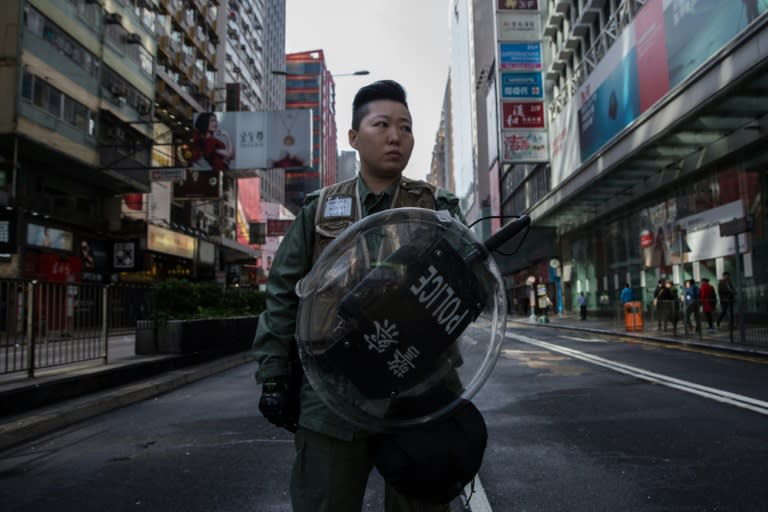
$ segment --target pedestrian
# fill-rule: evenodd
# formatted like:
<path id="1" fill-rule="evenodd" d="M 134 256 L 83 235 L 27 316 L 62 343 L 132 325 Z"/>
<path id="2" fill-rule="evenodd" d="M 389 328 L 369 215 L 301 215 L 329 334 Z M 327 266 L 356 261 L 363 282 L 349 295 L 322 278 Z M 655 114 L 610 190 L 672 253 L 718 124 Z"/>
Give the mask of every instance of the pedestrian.
<path id="1" fill-rule="evenodd" d="M 396 82 L 385 79 L 361 88 L 353 100 L 352 126 L 348 133 L 349 143 L 359 153 L 360 167 L 358 176 L 309 195 L 277 251 L 267 283 L 267 308 L 260 317 L 254 343 L 254 353 L 260 365 L 255 378 L 264 384 L 259 409 L 270 422 L 295 432 L 296 453 L 290 480 L 290 495 L 294 512 L 357 512 L 361 510 L 368 478 L 375 463 L 372 449 L 375 435 L 347 421 L 326 406 L 304 377 L 300 389 L 298 413 L 287 408 L 296 392 L 291 387 L 291 350 L 295 345 L 296 318 L 299 299 L 295 292 L 297 282 L 311 270 L 313 263 L 333 238 L 318 237 L 316 233 L 339 233 L 359 218 L 392 208 L 418 206 L 447 211 L 463 221 L 457 198 L 424 182 L 411 180 L 402 176 L 414 146 L 411 115 L 407 106 L 405 90 Z M 401 492 L 385 478 L 386 512 L 448 512 L 448 504 L 427 504 Z M 331 200 L 335 200 L 335 208 L 328 208 Z"/>
<path id="2" fill-rule="evenodd" d="M 677 294 L 670 280 L 665 280 L 663 290 L 659 293 L 658 300 L 662 321 L 663 331 L 666 331 L 668 323 L 672 322 L 674 330 L 676 328 L 677 318 Z"/>
<path id="3" fill-rule="evenodd" d="M 630 283 L 625 283 L 620 295 L 620 301 L 622 306 L 629 302 L 633 301 L 633 293 L 632 289 L 629 284 Z"/>
<path id="4" fill-rule="evenodd" d="M 696 285 L 694 279 L 690 279 L 685 281 L 685 288 L 683 298 L 685 307 L 684 311 L 685 317 L 685 324 L 687 328 L 699 332 L 701 327 L 700 322 L 699 308 L 700 300 L 700 294 L 699 289 Z M 694 318 L 694 322 L 690 321 L 692 316 Z"/>
<path id="5" fill-rule="evenodd" d="M 662 321 L 661 308 L 659 302 L 659 297 L 661 293 L 664 289 L 664 279 L 659 279 L 653 293 L 653 304 L 655 308 L 655 313 L 657 318 L 658 326 L 658 330 L 662 330 Z"/>
<path id="6" fill-rule="evenodd" d="M 580 294 L 577 299 L 578 304 L 580 313 L 580 320 L 586 320 L 587 316 L 587 299 L 584 292 L 580 292 Z"/>
<path id="7" fill-rule="evenodd" d="M 709 278 L 702 278 L 702 283 L 700 289 L 700 298 L 702 310 L 708 325 L 708 331 L 714 331 L 713 322 L 713 313 L 716 308 L 716 303 L 717 299 L 714 287 L 709 284 Z"/>
<path id="8" fill-rule="evenodd" d="M 735 289 L 730 279 L 730 275 L 728 272 L 724 272 L 721 279 L 718 282 L 717 292 L 721 306 L 721 313 L 717 320 L 716 324 L 719 329 L 722 319 L 727 316 L 729 324 L 729 328 L 733 326 L 733 321 L 735 294 Z"/>

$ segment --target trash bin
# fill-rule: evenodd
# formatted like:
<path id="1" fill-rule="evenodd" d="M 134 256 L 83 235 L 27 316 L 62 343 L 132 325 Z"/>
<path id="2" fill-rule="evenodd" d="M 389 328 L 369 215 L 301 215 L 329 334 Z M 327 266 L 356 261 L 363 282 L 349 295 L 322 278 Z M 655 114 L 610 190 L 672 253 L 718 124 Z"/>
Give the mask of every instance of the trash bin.
<path id="1" fill-rule="evenodd" d="M 643 315 L 642 306 L 640 301 L 631 301 L 624 304 L 625 322 L 626 331 L 643 331 Z"/>

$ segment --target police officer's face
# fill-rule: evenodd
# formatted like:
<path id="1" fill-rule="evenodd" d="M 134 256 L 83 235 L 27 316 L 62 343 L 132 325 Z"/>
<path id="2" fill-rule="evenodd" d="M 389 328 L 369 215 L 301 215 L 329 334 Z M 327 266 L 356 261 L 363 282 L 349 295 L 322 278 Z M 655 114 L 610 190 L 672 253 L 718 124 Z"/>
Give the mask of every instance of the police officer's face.
<path id="1" fill-rule="evenodd" d="M 410 158 L 414 144 L 411 116 L 406 106 L 398 102 L 389 100 L 377 100 L 368 105 L 369 111 L 361 121 L 358 130 L 349 130 L 349 137 L 350 145 L 359 152 L 361 163 L 361 173 L 381 179 L 395 178 L 404 170 Z"/>

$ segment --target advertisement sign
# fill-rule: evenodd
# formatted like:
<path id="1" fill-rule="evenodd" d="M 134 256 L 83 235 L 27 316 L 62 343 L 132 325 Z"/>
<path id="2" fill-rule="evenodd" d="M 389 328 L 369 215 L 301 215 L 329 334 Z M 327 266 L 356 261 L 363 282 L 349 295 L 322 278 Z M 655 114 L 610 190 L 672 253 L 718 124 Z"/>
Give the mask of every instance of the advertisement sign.
<path id="1" fill-rule="evenodd" d="M 198 240 L 198 259 L 199 263 L 203 264 L 212 265 L 215 263 L 215 245 L 209 242 L 202 240 Z"/>
<path id="2" fill-rule="evenodd" d="M 499 44 L 500 70 L 505 71 L 516 70 L 525 71 L 542 70 L 542 55 L 540 43 L 515 43 L 503 42 Z"/>
<path id="3" fill-rule="evenodd" d="M 15 210 L 2 210 L 0 213 L 0 253 L 7 254 L 12 253 L 16 251 L 16 219 Z"/>
<path id="4" fill-rule="evenodd" d="M 50 253 L 41 253 L 37 258 L 36 276 L 40 281 L 61 282 L 75 282 L 80 281 L 81 265 L 79 258 L 72 256 L 61 255 Z"/>
<path id="5" fill-rule="evenodd" d="M 301 167 L 311 166 L 312 134 L 312 111 L 308 109 L 289 109 L 276 111 L 234 112 L 209 112 L 196 114 L 193 123 L 193 137 L 191 142 L 180 147 L 177 155 L 182 163 L 196 170 L 212 170 L 217 171 Z"/>
<path id="6" fill-rule="evenodd" d="M 115 242 L 113 245 L 113 268 L 119 270 L 132 270 L 136 268 L 137 256 L 137 246 L 136 242 Z"/>
<path id="7" fill-rule="evenodd" d="M 498 39 L 506 41 L 536 41 L 540 40 L 541 27 L 540 16 L 535 14 L 499 13 L 497 16 Z"/>
<path id="8" fill-rule="evenodd" d="M 497 6 L 499 10 L 538 10 L 538 0 L 497 0 Z"/>
<path id="9" fill-rule="evenodd" d="M 524 130 L 508 131 L 502 131 L 503 154 L 504 160 L 508 162 L 546 162 L 549 157 L 548 152 L 547 133 L 543 131 L 528 131 Z"/>
<path id="10" fill-rule="evenodd" d="M 543 98 L 543 89 L 542 74 L 538 72 L 503 72 L 501 75 L 501 95 L 502 99 L 539 99 Z"/>
<path id="11" fill-rule="evenodd" d="M 166 169 L 150 169 L 150 179 L 153 181 L 181 181 L 185 179 L 185 168 L 168 168 Z"/>
<path id="12" fill-rule="evenodd" d="M 528 128 L 544 128 L 545 124 L 545 110 L 543 102 L 502 102 L 502 127 L 505 129 Z"/>
<path id="13" fill-rule="evenodd" d="M 73 247 L 73 232 L 31 223 L 27 225 L 27 244 L 42 247 L 67 251 L 72 251 Z"/>
<path id="14" fill-rule="evenodd" d="M 148 224 L 147 245 L 148 250 L 172 255 L 189 259 L 194 259 L 196 252 L 196 243 L 197 239 L 180 233 L 150 224 Z"/>
<path id="15" fill-rule="evenodd" d="M 201 199 L 212 199 L 219 198 L 221 194 L 221 173 L 217 171 L 207 171 L 192 169 L 186 169 L 184 175 L 183 181 L 173 181 L 173 197 L 178 200 Z"/>
<path id="16" fill-rule="evenodd" d="M 107 273 L 109 272 L 109 246 L 107 242 L 103 240 L 89 239 L 81 239 L 79 247 L 80 247 L 79 254 L 81 260 L 82 276 L 82 282 L 105 282 Z"/>
<path id="17" fill-rule="evenodd" d="M 579 134 L 577 101 L 570 101 L 563 109 L 554 120 L 550 121 L 551 159 L 551 173 L 552 187 L 557 186 L 577 170 L 581 164 L 580 149 L 578 140 Z"/>
<path id="18" fill-rule="evenodd" d="M 267 236 L 283 236 L 293 223 L 293 219 L 279 219 L 267 218 Z"/>

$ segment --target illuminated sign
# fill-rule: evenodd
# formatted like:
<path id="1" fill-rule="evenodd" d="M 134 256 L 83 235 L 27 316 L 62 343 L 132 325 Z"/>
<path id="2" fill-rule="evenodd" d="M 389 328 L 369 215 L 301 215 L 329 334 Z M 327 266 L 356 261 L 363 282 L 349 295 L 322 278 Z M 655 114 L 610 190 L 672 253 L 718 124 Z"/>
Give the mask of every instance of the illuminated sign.
<path id="1" fill-rule="evenodd" d="M 189 259 L 194 259 L 196 252 L 196 238 L 191 237 L 174 231 L 150 224 L 148 227 L 148 250 L 172 255 Z"/>

